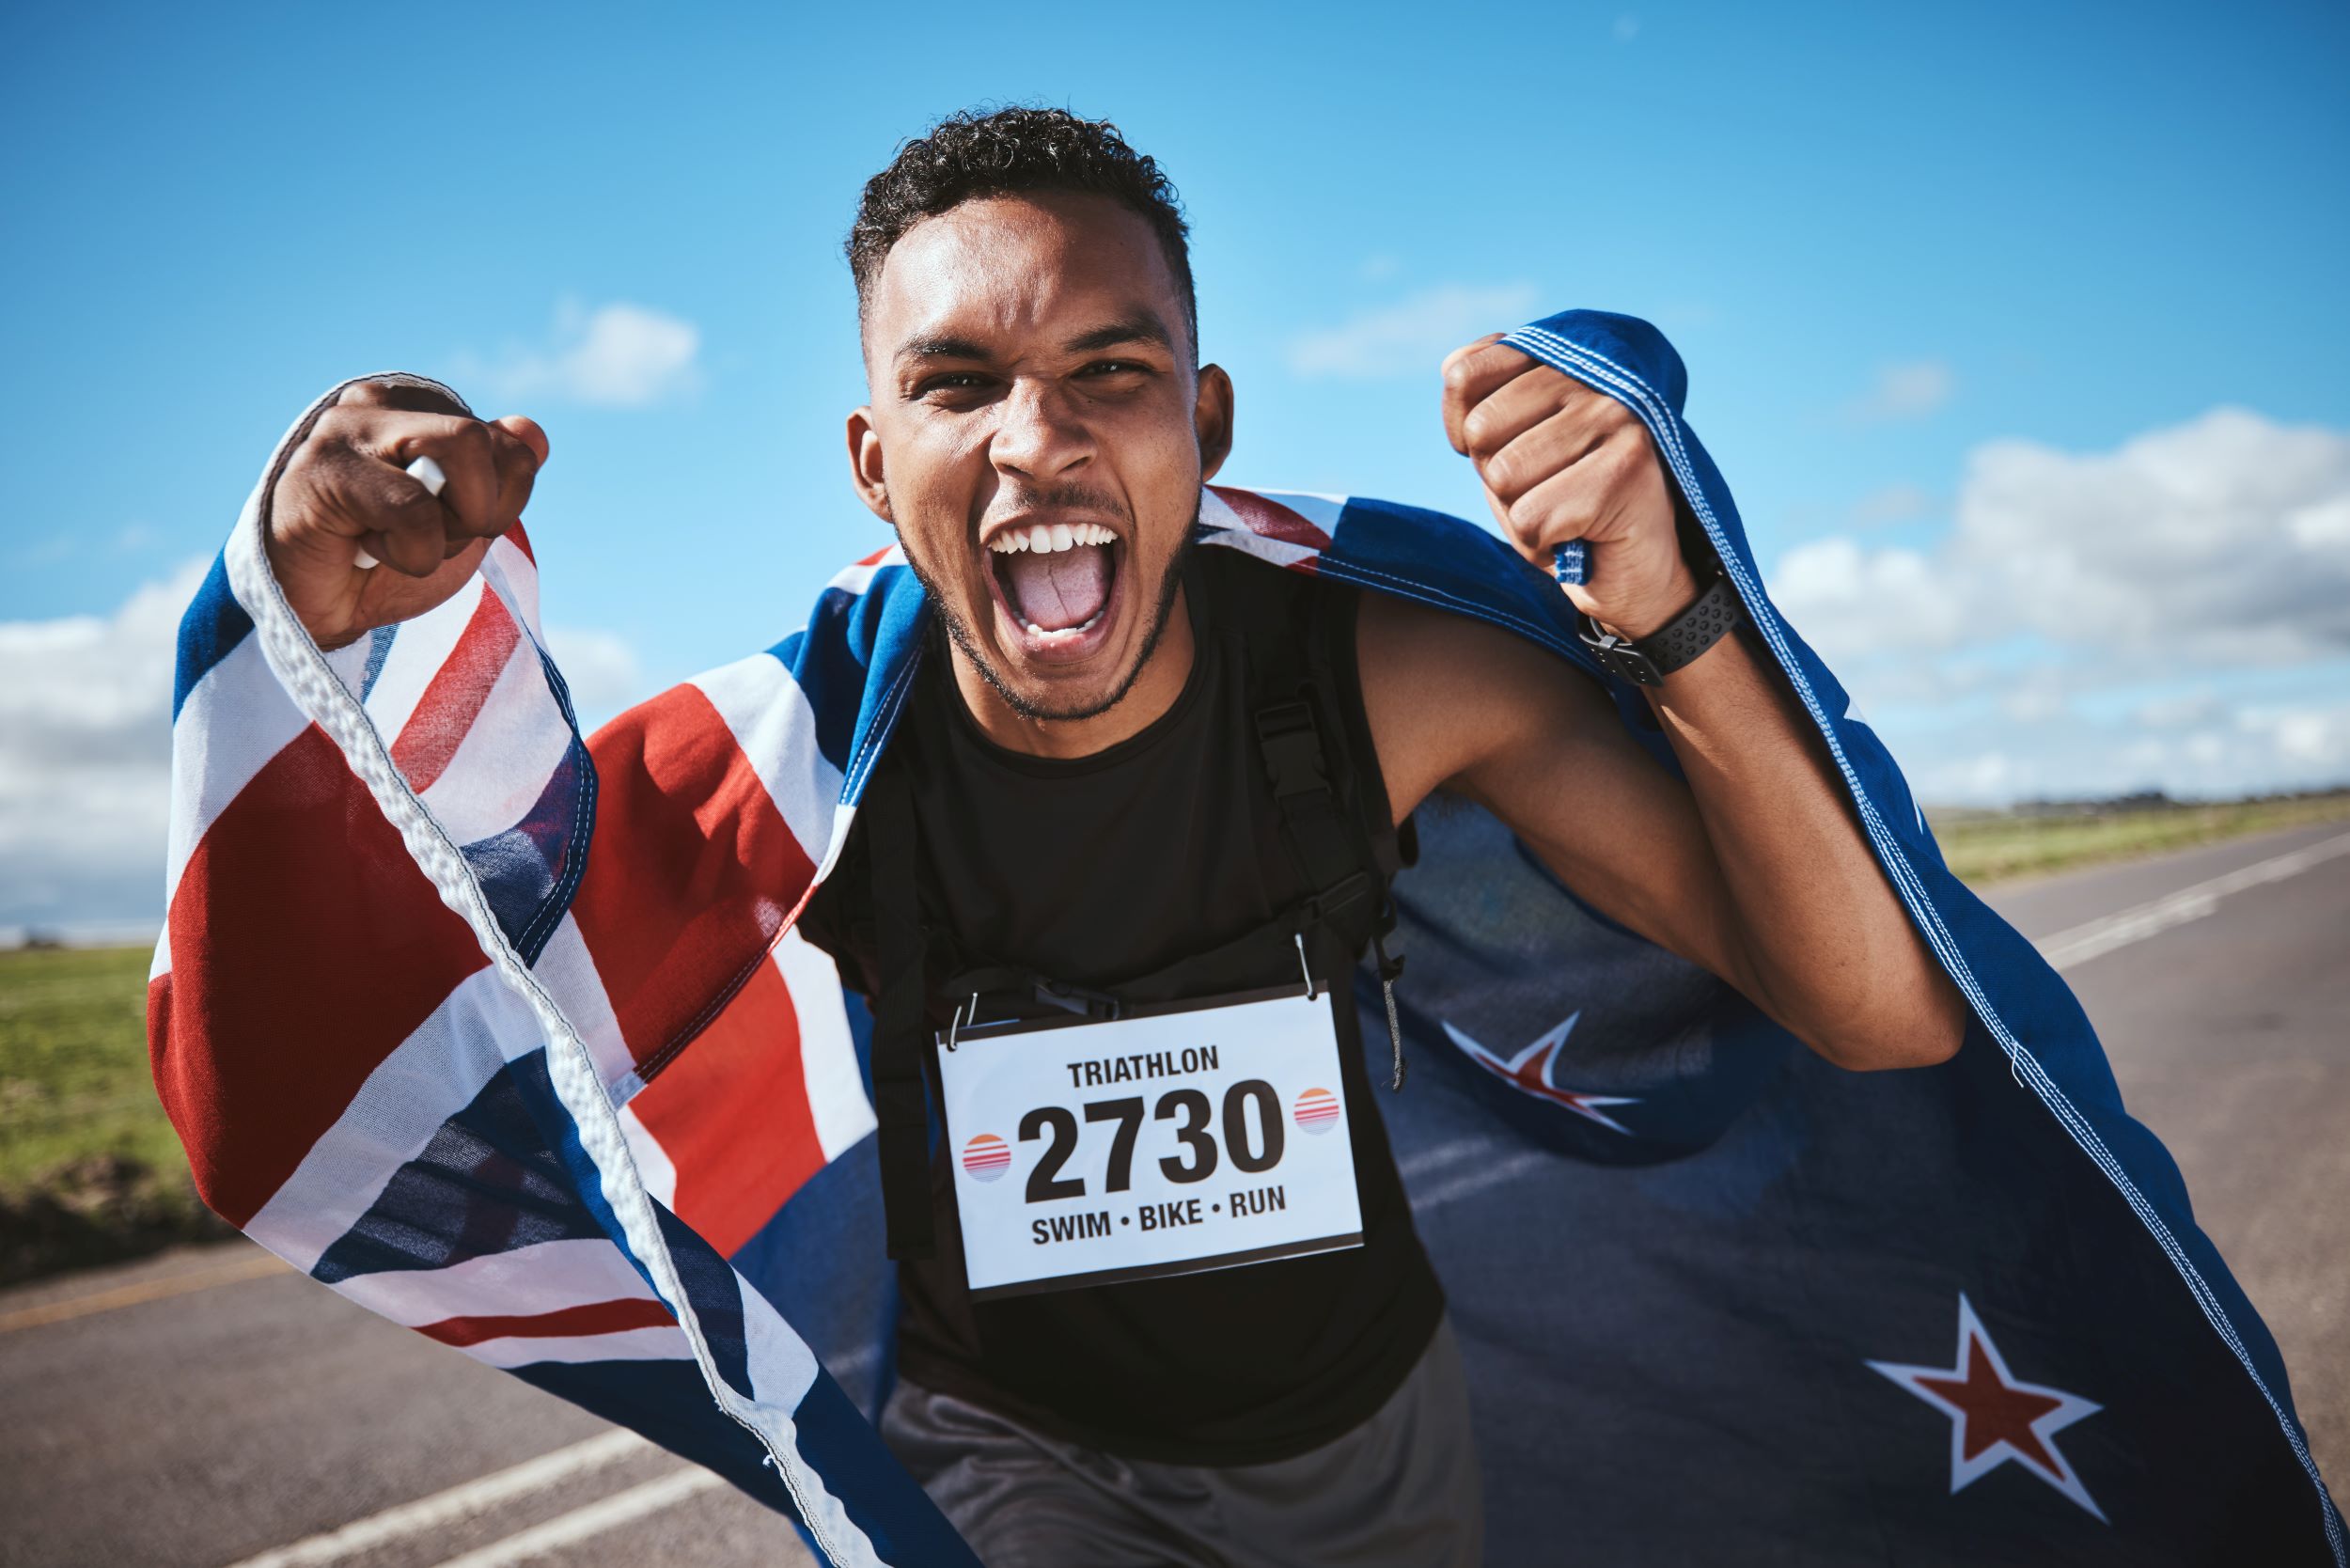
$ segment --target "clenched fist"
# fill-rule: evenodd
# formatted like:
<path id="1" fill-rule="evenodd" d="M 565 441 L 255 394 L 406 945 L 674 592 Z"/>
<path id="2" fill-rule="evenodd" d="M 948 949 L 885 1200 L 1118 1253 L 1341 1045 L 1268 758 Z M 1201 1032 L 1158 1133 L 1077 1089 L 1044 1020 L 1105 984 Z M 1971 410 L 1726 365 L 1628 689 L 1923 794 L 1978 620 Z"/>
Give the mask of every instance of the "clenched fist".
<path id="1" fill-rule="evenodd" d="M 446 601 L 472 576 L 492 540 L 518 522 L 548 449 L 547 439 L 536 422 L 522 416 L 478 421 L 430 388 L 374 382 L 354 383 L 321 415 L 290 456 L 274 489 L 266 543 L 272 568 L 292 609 L 321 648 L 342 647 L 376 627 L 413 619 Z M 420 456 L 433 459 L 446 478 L 438 496 L 404 470 Z M 362 566 L 362 552 L 381 565 Z"/>
<path id="2" fill-rule="evenodd" d="M 1644 637 L 1675 617 L 1698 596 L 1700 585 L 1680 549 L 1670 489 L 1645 427 L 1621 402 L 1500 342 L 1496 334 L 1457 350 L 1444 361 L 1443 415 L 1453 447 L 1472 458 L 1491 507 L 1505 534 L 1529 560 L 1549 571 L 1555 546 L 1579 538 L 1590 544 L 1587 582 L 1563 589 L 1579 610 L 1629 637 Z"/>

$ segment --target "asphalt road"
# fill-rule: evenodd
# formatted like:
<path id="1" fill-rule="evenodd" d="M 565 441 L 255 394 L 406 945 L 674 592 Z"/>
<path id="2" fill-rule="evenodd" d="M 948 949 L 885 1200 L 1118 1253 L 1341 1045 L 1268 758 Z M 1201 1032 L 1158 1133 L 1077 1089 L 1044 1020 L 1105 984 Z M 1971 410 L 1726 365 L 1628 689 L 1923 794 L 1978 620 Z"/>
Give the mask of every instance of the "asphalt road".
<path id="1" fill-rule="evenodd" d="M 0 1294 L 0 1563 L 130 1568 L 505 1568 L 517 1563 L 794 1567 L 810 1561 L 787 1526 L 701 1472 L 638 1444 L 586 1414 L 364 1312 L 236 1243 Z M 1991 902 L 2057 957 L 2103 1032 L 2130 1107 L 2164 1137 L 2185 1169 L 2200 1215 L 2281 1341 L 2316 1453 L 2339 1490 L 2350 1466 L 2350 833 L 2334 823 L 2002 888 Z"/>
<path id="2" fill-rule="evenodd" d="M 2337 1497 L 2350 1497 L 2350 824 L 2336 822 L 1997 889 L 1987 901 L 2057 962 L 2098 1028 L 2130 1111 L 2162 1137 L 2186 1176 L 2197 1215 L 2280 1342 L 2316 1460 Z M 2095 956 L 2079 956 L 2119 934 L 2133 939 Z"/>

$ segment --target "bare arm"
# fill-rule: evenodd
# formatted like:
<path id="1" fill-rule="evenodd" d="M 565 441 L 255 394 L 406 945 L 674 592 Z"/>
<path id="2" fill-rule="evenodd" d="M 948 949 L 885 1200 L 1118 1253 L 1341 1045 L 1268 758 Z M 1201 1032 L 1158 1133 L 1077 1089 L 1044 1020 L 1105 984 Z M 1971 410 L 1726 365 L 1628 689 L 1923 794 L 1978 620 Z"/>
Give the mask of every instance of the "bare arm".
<path id="1" fill-rule="evenodd" d="M 1366 597 L 1358 633 L 1366 708 L 1398 821 L 1439 787 L 1479 803 L 1508 823 L 1575 891 L 1619 922 L 1720 977 L 1829 1060 L 1853 1069 L 1934 1064 L 1954 1053 L 1965 1027 L 1964 1003 L 1913 930 L 1878 868 L 1794 701 L 1740 641 L 1729 638 L 1668 679 L 1652 701 L 1688 777 L 1685 784 L 1660 768 L 1627 736 L 1601 688 L 1551 653 L 1483 624 L 1376 595 Z"/>
<path id="2" fill-rule="evenodd" d="M 1483 625 L 1372 596 L 1361 618 L 1361 656 L 1366 705 L 1398 820 L 1431 791 L 1445 786 L 1492 809 L 1582 895 L 1623 924 L 1716 973 L 1828 1059 L 1852 1069 L 1927 1065 L 1953 1055 L 1965 1032 L 1966 1004 L 1915 931 L 1876 863 L 1822 745 L 1777 669 L 1730 636 L 1649 691 L 1649 699 L 1687 782 L 1660 770 L 1623 731 L 1601 689 L 1552 654 Z M 1633 637 L 1649 635 L 1699 595 L 1700 586 L 1675 538 L 1669 492 L 1643 429 L 1615 401 L 1493 343 L 1477 344 L 1448 363 L 1447 426 L 1478 464 L 1498 519 L 1529 558 L 1568 538 L 1590 540 L 1594 565 L 1588 587 L 1568 590 L 1590 615 Z"/>

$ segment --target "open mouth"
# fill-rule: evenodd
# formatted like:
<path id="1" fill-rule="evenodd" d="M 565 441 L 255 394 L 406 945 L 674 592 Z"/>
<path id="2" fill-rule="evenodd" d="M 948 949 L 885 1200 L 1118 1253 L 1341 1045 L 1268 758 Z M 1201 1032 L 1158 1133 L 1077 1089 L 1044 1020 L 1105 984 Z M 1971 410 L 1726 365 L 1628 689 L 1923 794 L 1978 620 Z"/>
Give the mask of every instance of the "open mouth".
<path id="1" fill-rule="evenodd" d="M 999 604 L 1019 633 L 1018 642 L 1031 653 L 1068 656 L 1087 653 L 1107 626 L 1117 595 L 1124 546 L 1111 529 L 1094 522 L 1031 525 L 1002 530 L 987 541 L 989 563 Z"/>

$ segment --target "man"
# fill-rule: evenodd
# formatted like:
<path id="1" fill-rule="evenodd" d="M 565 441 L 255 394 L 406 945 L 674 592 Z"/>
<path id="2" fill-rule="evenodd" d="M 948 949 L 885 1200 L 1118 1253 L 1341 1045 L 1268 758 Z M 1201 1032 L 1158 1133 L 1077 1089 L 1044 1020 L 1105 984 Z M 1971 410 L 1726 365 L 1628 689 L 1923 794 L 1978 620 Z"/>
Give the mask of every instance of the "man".
<path id="1" fill-rule="evenodd" d="M 847 424 L 853 476 L 864 502 L 895 531 L 947 629 L 891 768 L 920 857 L 904 894 L 930 933 L 930 975 L 1013 965 L 1130 1002 L 1187 1000 L 1276 984 L 1303 959 L 1315 984 L 1343 975 L 1379 928 L 1383 892 L 1285 939 L 1314 878 L 1293 864 L 1253 727 L 1259 692 L 1237 664 L 1307 666 L 1310 652 L 1265 648 L 1338 626 L 1323 754 L 1354 760 L 1338 791 L 1364 842 L 1385 844 L 1439 790 L 1482 804 L 1607 916 L 1718 975 L 1828 1059 L 1852 1069 L 1931 1065 L 1958 1049 L 1966 1009 L 1880 875 L 1821 747 L 1778 676 L 1737 637 L 1715 635 L 1648 690 L 1682 769 L 1677 780 L 1628 739 L 1597 686 L 1549 654 L 1482 623 L 1301 578 L 1264 601 L 1254 564 L 1190 550 L 1202 491 L 1232 446 L 1236 394 L 1222 368 L 1200 364 L 1184 227 L 1163 177 L 1108 127 L 1042 109 L 946 120 L 870 183 L 851 241 L 871 400 Z M 1341 988 L 1338 1027 L 1363 1231 L 1359 1246 L 1229 1267 L 971 1300 L 945 1152 L 916 1201 L 935 1201 L 948 1245 L 905 1260 L 901 1384 L 884 1431 L 989 1562 L 1256 1561 L 1477 1561 L 1477 1474 L 1459 1369 L 1365 1077 L 1351 996 Z M 271 558 L 294 611 L 325 649 L 445 599 L 519 511 L 546 447 L 535 425 L 413 411 L 363 388 L 323 417 L 286 468 L 272 521 Z M 1727 594 L 1709 549 L 1684 537 L 1648 433 L 1621 403 L 1488 338 L 1446 362 L 1444 430 L 1476 465 L 1501 528 L 1531 562 L 1584 540 L 1593 569 L 1567 596 L 1600 626 L 1638 646 Z M 876 884 L 862 834 L 800 927 L 877 997 L 895 979 L 872 930 L 895 889 Z M 1036 1006 L 1009 985 L 933 985 L 926 1014 L 972 989 L 971 1021 Z M 1154 979 L 1268 923 L 1282 928 L 1219 968 Z M 437 497 L 404 471 L 422 457 L 446 476 Z"/>
<path id="2" fill-rule="evenodd" d="M 2281 1371 L 2051 972 L 1949 877 L 1885 753 L 1762 597 L 1717 477 L 1680 417 L 1679 362 L 1638 324 L 1579 312 L 1460 350 L 1445 365 L 1444 429 L 1476 465 L 1513 557 L 1473 528 L 1378 503 L 1281 502 L 1209 485 L 1232 442 L 1234 387 L 1199 356 L 1183 225 L 1159 172 L 1103 124 L 1014 109 L 945 121 L 869 185 L 852 241 L 870 400 L 847 424 L 854 483 L 900 545 L 836 580 L 803 634 L 634 709 L 582 745 L 537 630 L 535 560 L 516 524 L 549 447 L 529 419 L 476 420 L 445 387 L 399 375 L 346 384 L 289 433 L 182 629 L 172 911 L 149 1004 L 158 1082 L 211 1203 L 345 1295 L 654 1436 L 784 1510 L 837 1562 L 1136 1563 L 1474 1562 L 1495 1510 L 1494 1560 L 1998 1560 L 2020 1539 L 2102 1562 L 2269 1543 L 2299 1560 L 2339 1528 L 2281 1397 Z M 1552 1182 L 1523 1214 L 1477 1216 L 1459 1194 L 1582 1157 L 1634 1180 Z M 1447 1052 L 1382 1110 L 1365 1058 L 1400 1088 L 1405 1037 Z M 1404 880 L 1418 807 L 1442 792 L 1429 857 Z M 1366 1039 L 1348 976 L 1361 959 L 1385 1011 Z M 1506 1433 L 1470 1434 L 1464 1370 Z M 1590 570 L 1560 592 L 1548 569 L 1573 544 Z M 1394 934 L 1422 940 L 1401 987 Z M 288 1049 L 321 1016 L 332 1048 Z"/>

